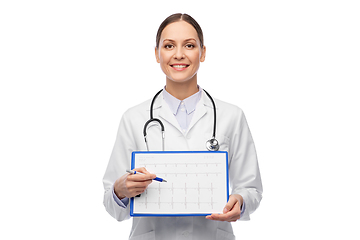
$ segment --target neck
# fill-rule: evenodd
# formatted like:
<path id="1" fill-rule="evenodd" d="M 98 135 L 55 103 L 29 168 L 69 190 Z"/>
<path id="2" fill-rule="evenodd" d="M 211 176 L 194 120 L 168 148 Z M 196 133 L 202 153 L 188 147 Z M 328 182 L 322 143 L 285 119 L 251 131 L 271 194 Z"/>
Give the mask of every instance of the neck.
<path id="1" fill-rule="evenodd" d="M 180 100 L 183 100 L 198 92 L 199 91 L 196 78 L 194 80 L 185 82 L 175 82 L 169 79 L 166 80 L 166 91 L 176 98 Z"/>

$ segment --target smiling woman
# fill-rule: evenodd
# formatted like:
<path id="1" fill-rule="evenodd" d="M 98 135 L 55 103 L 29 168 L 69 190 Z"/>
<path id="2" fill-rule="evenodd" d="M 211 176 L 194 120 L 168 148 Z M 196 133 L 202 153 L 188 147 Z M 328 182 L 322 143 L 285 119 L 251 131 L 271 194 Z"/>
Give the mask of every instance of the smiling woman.
<path id="1" fill-rule="evenodd" d="M 201 62 L 205 61 L 205 54 L 206 50 L 205 46 L 201 47 L 203 45 L 198 36 L 199 35 L 192 25 L 185 21 L 181 20 L 180 21 L 172 23 L 165 27 L 162 32 L 159 41 L 155 50 L 156 59 L 166 76 L 166 90 L 172 95 L 181 100 L 198 92 L 197 83 L 197 73 Z M 178 91 L 181 86 L 182 91 Z"/>
<path id="2" fill-rule="evenodd" d="M 199 25 L 193 18 L 186 14 L 174 14 L 169 17 L 160 25 L 156 38 L 155 57 L 166 77 L 166 87 L 156 94 L 153 100 L 149 100 L 128 110 L 123 116 L 120 124 L 116 141 L 103 181 L 105 190 L 104 199 L 104 204 L 108 212 L 119 221 L 130 218 L 129 199 L 143 193 L 152 182 L 156 175 L 149 172 L 144 168 L 135 168 L 134 170 L 144 173 L 132 175 L 124 174 L 130 167 L 130 161 L 129 157 L 133 151 L 159 150 L 159 146 L 168 151 L 200 151 L 213 150 L 228 151 L 229 160 L 229 180 L 232 190 L 227 203 L 224 207 L 222 214 L 210 214 L 206 216 L 193 216 L 177 218 L 149 217 L 139 217 L 133 218 L 133 227 L 130 234 L 130 239 L 235 239 L 230 222 L 250 219 L 249 215 L 256 210 L 260 203 L 262 196 L 262 186 L 255 148 L 244 114 L 241 109 L 235 106 L 207 96 L 207 92 L 198 86 L 197 73 L 201 64 L 205 59 L 206 51 L 202 31 Z M 166 140 L 161 141 L 161 133 L 154 124 L 147 124 L 153 120 L 157 120 L 166 132 Z M 215 145 L 209 149 L 206 145 L 208 138 L 212 134 Z M 144 142 L 142 129 L 145 122 L 144 133 L 146 144 Z M 148 122 L 149 108 L 151 117 Z M 146 135 L 146 129 L 152 133 Z M 216 129 L 216 122 L 221 123 Z"/>

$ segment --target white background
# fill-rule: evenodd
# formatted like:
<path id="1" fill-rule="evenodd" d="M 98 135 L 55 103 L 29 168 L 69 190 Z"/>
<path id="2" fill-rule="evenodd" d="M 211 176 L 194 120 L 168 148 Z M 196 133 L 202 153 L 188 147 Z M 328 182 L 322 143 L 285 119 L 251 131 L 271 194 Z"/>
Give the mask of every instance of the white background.
<path id="1" fill-rule="evenodd" d="M 9 1 L 0 2 L 0 187 L 1 193 L 0 203 L 1 235 L 7 235 L 6 239 L 127 239 L 132 221 L 118 222 L 108 215 L 102 204 L 103 192 L 102 179 L 114 142 L 119 121 L 125 110 L 153 96 L 165 83 L 165 78 L 154 58 L 155 35 L 158 27 L 165 18 L 173 13 L 184 12 L 193 16 L 203 28 L 207 50 L 206 61 L 202 64 L 198 74 L 199 84 L 217 98 L 238 105 L 244 110 L 256 144 L 264 188 L 263 201 L 250 222 L 238 222 L 233 225 L 238 239 L 323 239 L 330 237 L 345 239 L 359 239 L 358 225 L 359 207 L 359 154 L 360 118 L 359 108 L 360 52 L 360 9 L 358 1 L 337 0 L 265 1 L 192 1 L 188 2 L 156 1 L 82 1 L 78 0 L 48 1 Z"/>

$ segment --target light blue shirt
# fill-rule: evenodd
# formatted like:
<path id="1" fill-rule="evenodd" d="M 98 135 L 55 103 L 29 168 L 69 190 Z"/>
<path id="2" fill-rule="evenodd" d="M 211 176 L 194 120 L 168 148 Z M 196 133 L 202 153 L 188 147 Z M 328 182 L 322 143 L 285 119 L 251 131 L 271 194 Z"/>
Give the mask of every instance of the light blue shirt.
<path id="1" fill-rule="evenodd" d="M 178 122 L 183 133 L 186 133 L 190 124 L 190 123 L 195 111 L 197 103 L 198 103 L 201 97 L 202 90 L 199 86 L 199 90 L 198 92 L 183 100 L 180 100 L 176 98 L 166 91 L 164 87 L 163 94 L 163 98 L 164 100 L 168 105 Z"/>
<path id="2" fill-rule="evenodd" d="M 198 92 L 183 100 L 179 100 L 166 91 L 164 86 L 163 93 L 163 99 L 168 105 L 178 122 L 184 134 L 186 133 L 190 124 L 192 118 L 194 114 L 197 104 L 201 98 L 202 89 L 198 86 L 199 90 Z M 114 199 L 119 206 L 126 208 L 129 202 L 129 198 L 119 199 L 114 192 L 114 186 L 113 188 L 113 195 Z M 245 203 L 244 201 L 241 211 L 241 216 L 245 209 Z"/>

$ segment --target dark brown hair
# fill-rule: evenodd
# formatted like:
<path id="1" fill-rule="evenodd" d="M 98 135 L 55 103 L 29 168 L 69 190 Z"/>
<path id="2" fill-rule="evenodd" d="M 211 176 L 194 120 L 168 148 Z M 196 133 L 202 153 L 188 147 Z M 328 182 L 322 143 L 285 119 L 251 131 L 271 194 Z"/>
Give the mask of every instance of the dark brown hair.
<path id="1" fill-rule="evenodd" d="M 200 41 L 200 47 L 203 48 L 204 44 L 203 34 L 202 30 L 200 26 L 196 21 L 196 20 L 191 17 L 190 15 L 186 14 L 177 13 L 172 15 L 171 15 L 164 20 L 161 24 L 158 30 L 156 37 L 156 48 L 158 48 L 162 32 L 165 27 L 172 23 L 180 21 L 184 21 L 192 25 L 195 29 L 198 35 L 198 37 Z"/>

